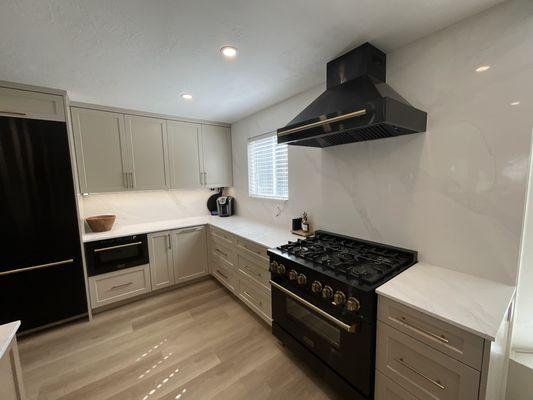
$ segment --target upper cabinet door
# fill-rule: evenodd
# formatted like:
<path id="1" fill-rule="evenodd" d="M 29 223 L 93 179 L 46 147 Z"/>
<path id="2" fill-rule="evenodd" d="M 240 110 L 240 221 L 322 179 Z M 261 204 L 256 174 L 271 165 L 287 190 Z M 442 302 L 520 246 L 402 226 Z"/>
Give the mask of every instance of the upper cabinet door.
<path id="1" fill-rule="evenodd" d="M 124 120 L 123 114 L 72 107 L 71 110 L 77 162 L 78 173 L 80 182 L 80 191 L 85 192 L 98 192 L 121 191 L 126 188 L 128 179 L 123 163 L 127 153 Z"/>
<path id="2" fill-rule="evenodd" d="M 129 157 L 127 169 L 133 173 L 133 188 L 137 190 L 152 189 L 167 189 L 170 185 L 169 173 L 167 133 L 166 128 L 166 121 L 162 119 L 126 115 L 125 117 L 130 159 Z"/>
<path id="3" fill-rule="evenodd" d="M 0 88 L 0 115 L 25 118 L 60 121 L 65 121 L 65 113 L 63 96 L 37 92 L 7 88 Z"/>
<path id="4" fill-rule="evenodd" d="M 229 128 L 225 127 L 203 124 L 201 132 L 202 160 L 204 175 L 204 185 L 208 187 L 223 187 L 232 186 L 232 165 L 231 142 L 231 133 Z"/>
<path id="5" fill-rule="evenodd" d="M 167 126 L 169 147 L 170 159 L 170 168 L 171 188 L 175 189 L 186 188 L 197 188 L 202 186 L 202 179 L 200 167 L 199 138 L 201 125 L 199 124 L 167 120 Z"/>

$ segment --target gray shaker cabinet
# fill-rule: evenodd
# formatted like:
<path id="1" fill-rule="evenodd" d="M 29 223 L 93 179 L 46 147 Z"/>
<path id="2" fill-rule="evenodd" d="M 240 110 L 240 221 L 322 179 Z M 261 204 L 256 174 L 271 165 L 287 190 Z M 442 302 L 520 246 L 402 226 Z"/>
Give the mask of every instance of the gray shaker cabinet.
<path id="1" fill-rule="evenodd" d="M 75 143 L 77 166 L 81 192 L 109 192 L 125 190 L 128 186 L 128 173 L 125 163 L 127 159 L 126 133 L 123 114 L 72 107 L 71 110 L 73 131 Z"/>

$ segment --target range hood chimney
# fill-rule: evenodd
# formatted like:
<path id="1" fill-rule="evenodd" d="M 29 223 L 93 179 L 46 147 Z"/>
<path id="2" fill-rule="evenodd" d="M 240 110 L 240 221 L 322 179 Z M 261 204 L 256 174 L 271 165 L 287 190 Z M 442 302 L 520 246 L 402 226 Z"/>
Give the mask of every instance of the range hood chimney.
<path id="1" fill-rule="evenodd" d="M 327 63 L 327 89 L 322 94 L 284 127 L 277 130 L 278 143 L 315 147 L 326 147 L 353 142 L 372 140 L 421 132 L 426 131 L 427 114 L 413 107 L 395 91 L 385 83 L 386 73 L 386 54 L 369 43 L 366 43 Z"/>

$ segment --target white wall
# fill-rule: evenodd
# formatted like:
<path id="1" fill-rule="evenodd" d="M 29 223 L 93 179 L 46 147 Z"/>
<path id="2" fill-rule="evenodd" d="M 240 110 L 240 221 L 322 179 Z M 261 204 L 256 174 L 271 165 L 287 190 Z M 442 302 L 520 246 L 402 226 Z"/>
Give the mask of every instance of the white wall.
<path id="1" fill-rule="evenodd" d="M 129 225 L 139 223 L 205 215 L 209 214 L 206 206 L 207 198 L 215 192 L 207 190 L 174 190 L 170 191 L 149 191 L 93 194 L 86 196 L 82 196 L 80 211 L 83 218 L 94 215 L 107 214 L 113 214 L 117 215 L 115 226 Z"/>
<path id="2" fill-rule="evenodd" d="M 321 150 L 291 146 L 289 152 L 289 201 L 285 203 L 269 200 L 250 199 L 247 195 L 247 174 L 246 143 L 248 138 L 283 126 L 321 92 L 321 88 L 313 89 L 242 120 L 232 126 L 235 194 L 240 215 L 289 226 L 290 218 L 307 210 L 316 226 L 323 229 L 418 250 L 420 259 L 426 262 L 458 270 L 510 284 L 516 281 L 522 220 L 529 162 L 530 137 L 533 121 L 533 2 L 520 0 L 508 2 L 417 41 L 388 55 L 388 83 L 417 107 L 429 112 L 429 125 L 426 133 L 376 141 L 344 145 Z M 483 73 L 473 72 L 481 64 L 490 64 L 492 69 Z M 517 106 L 509 106 L 515 100 L 522 102 Z"/>

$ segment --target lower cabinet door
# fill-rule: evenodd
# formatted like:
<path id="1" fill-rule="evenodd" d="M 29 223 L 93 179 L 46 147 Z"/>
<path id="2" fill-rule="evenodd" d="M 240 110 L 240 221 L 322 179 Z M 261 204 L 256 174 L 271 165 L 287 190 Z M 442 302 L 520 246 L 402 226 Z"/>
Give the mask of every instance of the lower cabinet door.
<path id="1" fill-rule="evenodd" d="M 130 268 L 105 274 L 90 277 L 89 281 L 92 309 L 146 293 L 151 292 L 150 277 L 150 268 L 147 263 L 146 265 Z"/>
<path id="2" fill-rule="evenodd" d="M 151 233 L 148 237 L 149 245 L 150 269 L 152 291 L 162 288 L 172 285 L 175 281 L 174 276 L 173 265 L 172 236 L 170 231 Z"/>
<path id="3" fill-rule="evenodd" d="M 180 283 L 203 276 L 208 275 L 207 254 L 207 239 L 205 226 L 195 226 L 197 227 L 187 228 L 172 231 L 172 238 L 175 282 Z"/>

